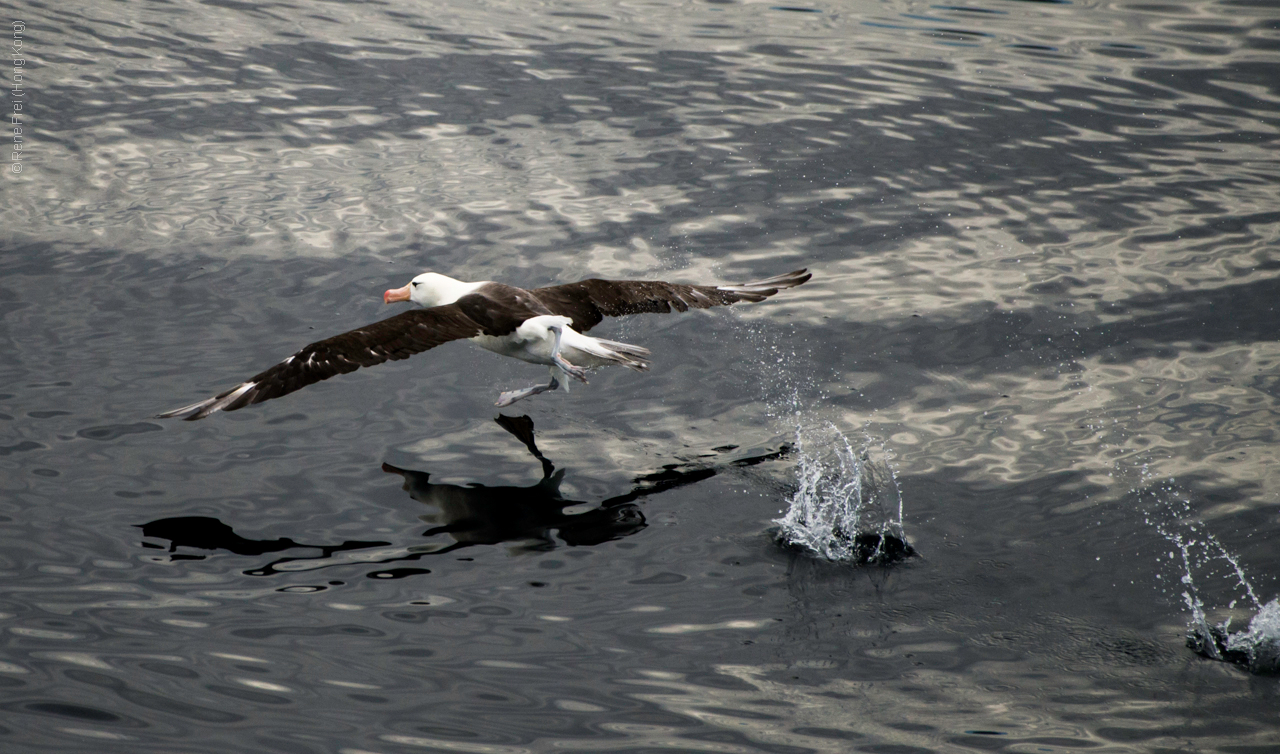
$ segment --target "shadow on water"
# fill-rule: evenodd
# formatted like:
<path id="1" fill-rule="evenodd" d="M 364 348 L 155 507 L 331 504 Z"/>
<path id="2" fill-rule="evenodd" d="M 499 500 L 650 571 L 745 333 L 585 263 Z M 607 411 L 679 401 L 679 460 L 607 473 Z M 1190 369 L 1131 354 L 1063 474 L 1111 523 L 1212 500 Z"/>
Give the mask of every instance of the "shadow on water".
<path id="1" fill-rule="evenodd" d="M 327 558 L 338 552 L 387 545 L 387 542 L 346 541 L 339 545 L 315 545 L 299 543 L 289 538 L 279 538 L 271 540 L 258 540 L 248 539 L 236 534 L 231 527 L 215 518 L 202 516 L 189 516 L 159 519 L 140 526 L 144 537 L 168 540 L 171 560 L 202 560 L 205 556 L 177 552 L 178 547 L 206 550 L 224 550 L 241 556 L 256 556 L 298 548 L 318 548 L 324 553 L 320 557 Z M 144 542 L 143 547 L 160 549 L 159 545 Z"/>
<path id="2" fill-rule="evenodd" d="M 560 546 L 592 546 L 628 537 L 646 528 L 647 522 L 637 503 L 647 497 L 702 481 L 720 473 L 724 468 L 694 464 L 668 464 L 658 471 L 636 477 L 631 491 L 595 503 L 565 498 L 560 489 L 566 473 L 543 455 L 536 446 L 533 421 L 527 416 L 513 417 L 499 415 L 494 421 L 524 444 L 542 466 L 543 477 L 530 486 L 503 486 L 438 484 L 430 482 L 430 472 L 402 469 L 384 462 L 382 471 L 400 475 L 411 498 L 436 510 L 418 517 L 432 526 L 421 533 L 423 538 L 446 536 L 452 541 L 404 547 L 383 541 L 345 541 L 340 544 L 304 544 L 287 537 L 268 540 L 247 539 L 216 518 L 198 516 L 166 518 L 139 525 L 145 537 L 168 540 L 172 560 L 200 560 L 207 556 L 177 552 L 179 548 L 225 551 L 248 557 L 299 549 L 317 549 L 318 555 L 284 557 L 243 572 L 247 575 L 261 576 L 356 563 L 380 564 L 414 561 L 479 545 L 513 544 L 516 552 L 550 551 Z M 789 445 L 777 451 L 736 460 L 725 467 L 747 467 L 786 456 Z M 367 573 L 370 578 L 398 578 L 430 572 L 426 569 L 400 567 Z M 161 545 L 144 542 L 142 546 L 159 550 Z"/>

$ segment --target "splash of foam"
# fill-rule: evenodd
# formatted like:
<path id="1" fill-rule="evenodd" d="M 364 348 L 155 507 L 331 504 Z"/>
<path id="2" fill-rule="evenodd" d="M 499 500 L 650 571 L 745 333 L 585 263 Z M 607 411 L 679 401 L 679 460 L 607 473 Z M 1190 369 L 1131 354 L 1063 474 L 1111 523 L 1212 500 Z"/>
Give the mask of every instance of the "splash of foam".
<path id="1" fill-rule="evenodd" d="M 1203 656 L 1244 666 L 1254 673 L 1280 674 L 1280 598 L 1263 605 L 1238 558 L 1193 516 L 1190 495 L 1169 482 L 1140 490 L 1139 495 L 1148 499 L 1147 520 L 1175 549 L 1167 555 L 1181 566 L 1181 597 L 1191 614 L 1187 632 L 1187 646 Z M 1207 604 L 1197 582 L 1221 583 L 1224 578 L 1230 585 L 1231 598 L 1223 607 L 1233 610 L 1241 599 L 1247 599 L 1257 611 L 1245 631 L 1231 632 L 1231 616 L 1216 624 L 1210 621 L 1209 613 L 1219 609 L 1220 599 Z"/>
<path id="2" fill-rule="evenodd" d="M 831 561 L 867 564 L 886 564 L 902 560 L 914 553 L 903 533 L 903 508 L 901 492 L 891 466 L 887 448 L 868 439 L 857 446 L 830 421 L 813 428 L 797 426 L 794 450 L 798 488 L 789 500 L 789 506 L 784 516 L 773 522 L 779 526 L 778 539 L 786 545 L 803 549 Z"/>

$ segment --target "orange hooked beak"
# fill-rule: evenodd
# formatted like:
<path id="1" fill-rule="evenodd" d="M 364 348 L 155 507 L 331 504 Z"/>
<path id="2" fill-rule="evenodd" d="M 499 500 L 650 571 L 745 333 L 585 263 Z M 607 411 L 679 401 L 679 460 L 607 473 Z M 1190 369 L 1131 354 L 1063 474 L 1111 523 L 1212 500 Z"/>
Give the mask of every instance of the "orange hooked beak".
<path id="1" fill-rule="evenodd" d="M 384 294 L 384 304 L 389 304 L 395 302 L 411 301 L 410 290 L 410 284 L 400 288 L 387 290 Z"/>

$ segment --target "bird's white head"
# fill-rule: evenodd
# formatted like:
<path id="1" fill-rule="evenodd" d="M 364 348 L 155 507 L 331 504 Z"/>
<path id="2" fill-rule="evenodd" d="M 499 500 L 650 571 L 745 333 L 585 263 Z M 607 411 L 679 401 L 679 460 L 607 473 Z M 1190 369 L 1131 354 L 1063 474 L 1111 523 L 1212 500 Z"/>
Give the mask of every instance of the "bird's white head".
<path id="1" fill-rule="evenodd" d="M 452 303 L 471 290 L 474 286 L 434 272 L 427 272 L 417 276 L 407 285 L 401 288 L 387 290 L 384 294 L 384 303 L 388 304 L 396 302 L 411 301 L 425 307 L 432 307 Z"/>

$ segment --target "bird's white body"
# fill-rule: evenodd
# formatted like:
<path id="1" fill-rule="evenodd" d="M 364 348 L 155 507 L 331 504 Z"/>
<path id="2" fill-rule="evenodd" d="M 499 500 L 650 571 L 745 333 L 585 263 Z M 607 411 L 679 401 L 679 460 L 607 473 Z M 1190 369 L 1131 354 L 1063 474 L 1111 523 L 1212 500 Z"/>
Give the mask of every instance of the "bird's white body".
<path id="1" fill-rule="evenodd" d="M 551 366 L 556 337 L 552 328 L 559 325 L 562 329 L 562 352 L 568 358 L 572 352 L 568 344 L 571 334 L 581 336 L 570 328 L 572 320 L 566 316 L 544 315 L 528 319 L 509 335 L 498 336 L 480 335 L 469 339 L 474 343 L 490 351 L 531 363 Z"/>
<path id="2" fill-rule="evenodd" d="M 572 323 L 568 317 L 548 316 L 533 317 L 526 321 L 514 332 L 503 336 L 480 335 L 468 339 L 473 343 L 490 351 L 531 363 L 553 366 L 551 358 L 556 338 L 548 325 L 559 324 L 566 327 Z M 486 285 L 489 281 L 466 283 L 438 273 L 429 272 L 416 276 L 407 287 L 409 299 L 425 308 L 450 304 Z"/>
<path id="3" fill-rule="evenodd" d="M 555 330 L 560 329 L 559 354 L 573 364 L 581 367 L 592 368 L 621 363 L 616 353 L 603 345 L 618 345 L 613 342 L 587 336 L 572 329 L 572 318 L 555 315 L 541 315 L 526 320 L 512 333 L 500 336 L 480 335 L 468 339 L 478 346 L 501 355 L 558 369 L 555 361 L 557 337 Z M 438 273 L 430 272 L 415 277 L 407 287 L 409 299 L 425 308 L 455 303 L 459 299 L 487 285 L 490 281 L 467 283 Z"/>
<path id="4" fill-rule="evenodd" d="M 604 346 L 616 343 L 585 335 L 573 330 L 571 318 L 557 315 L 543 315 L 526 320 L 515 332 L 504 336 L 479 335 L 469 340 L 490 351 L 531 363 L 555 367 L 556 337 L 555 328 L 561 329 L 559 354 L 571 363 L 582 367 L 593 368 L 619 363 L 618 355 Z"/>
<path id="5" fill-rule="evenodd" d="M 489 351 L 530 363 L 548 366 L 551 374 L 550 385 L 503 393 L 497 405 L 504 406 L 531 395 L 561 387 L 568 391 L 571 377 L 586 382 L 586 370 L 609 365 L 622 365 L 641 371 L 648 369 L 648 349 L 584 335 L 572 329 L 572 317 L 548 314 L 529 317 L 513 331 L 503 335 L 480 334 L 468 340 Z M 481 290 L 492 282 L 488 281 L 469 283 L 429 271 L 417 276 L 404 288 L 388 292 L 383 300 L 410 300 L 426 308 L 453 304 L 463 297 Z"/>

